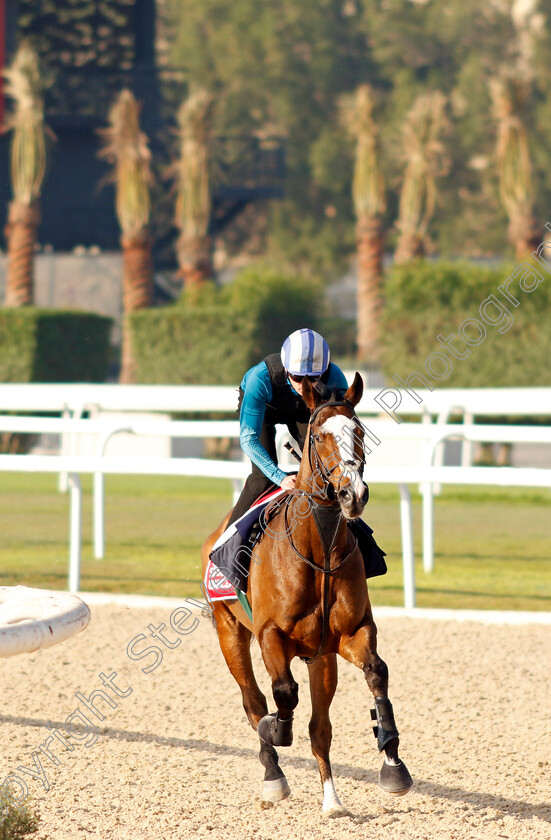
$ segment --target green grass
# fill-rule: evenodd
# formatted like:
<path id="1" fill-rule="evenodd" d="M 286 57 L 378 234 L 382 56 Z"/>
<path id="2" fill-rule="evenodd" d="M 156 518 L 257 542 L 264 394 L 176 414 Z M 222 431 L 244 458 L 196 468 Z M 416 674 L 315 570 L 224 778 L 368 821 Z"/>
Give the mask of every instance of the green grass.
<path id="1" fill-rule="evenodd" d="M 550 517 L 551 490 L 445 488 L 435 503 L 435 572 L 424 574 L 421 559 L 421 508 L 419 496 L 414 493 L 417 606 L 444 607 L 463 609 L 551 610 Z M 106 558 L 99 562 L 92 557 L 92 525 L 91 480 L 84 480 L 83 545 L 81 584 L 82 591 L 126 592 L 177 597 L 200 594 L 200 545 L 222 518 L 231 504 L 231 484 L 220 480 L 153 477 L 106 476 Z M 69 496 L 57 492 L 57 477 L 46 475 L 3 474 L 0 479 L 0 585 L 24 584 L 38 587 L 62 589 L 67 587 Z M 364 518 L 374 527 L 377 540 L 388 554 L 389 574 L 369 581 L 372 601 L 375 605 L 403 605 L 401 550 L 398 493 L 394 488 L 375 485 Z"/>

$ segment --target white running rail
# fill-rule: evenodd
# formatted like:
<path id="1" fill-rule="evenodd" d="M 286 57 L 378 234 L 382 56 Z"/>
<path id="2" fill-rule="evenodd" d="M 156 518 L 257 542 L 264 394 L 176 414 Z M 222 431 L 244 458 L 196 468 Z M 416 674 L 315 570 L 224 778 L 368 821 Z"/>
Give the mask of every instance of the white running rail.
<path id="1" fill-rule="evenodd" d="M 70 508 L 69 591 L 76 592 L 80 587 L 82 496 L 80 474 L 194 475 L 236 479 L 243 479 L 250 473 L 247 463 L 189 458 L 155 459 L 147 458 L 135 459 L 104 457 L 9 455 L 0 455 L 0 471 L 31 472 L 52 472 L 67 471 L 71 482 Z M 366 476 L 369 483 L 397 484 L 400 489 L 404 588 L 404 605 L 409 608 L 415 607 L 415 575 L 413 549 L 413 525 L 412 508 L 408 485 L 412 483 L 507 486 L 551 488 L 551 469 L 413 466 L 409 467 L 378 466 L 371 469 Z"/>
<path id="2" fill-rule="evenodd" d="M 49 647 L 65 640 L 86 628 L 90 619 L 90 609 L 76 594 L 54 592 L 22 586 L 11 587 L 0 587 L 0 657 L 6 657 Z"/>

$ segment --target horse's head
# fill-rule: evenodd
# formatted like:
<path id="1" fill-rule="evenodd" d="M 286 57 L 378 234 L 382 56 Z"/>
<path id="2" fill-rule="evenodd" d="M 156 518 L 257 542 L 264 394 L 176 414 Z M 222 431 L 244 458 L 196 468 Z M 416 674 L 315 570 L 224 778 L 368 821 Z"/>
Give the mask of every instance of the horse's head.
<path id="1" fill-rule="evenodd" d="M 369 491 L 363 480 L 365 453 L 363 443 L 364 432 L 361 424 L 354 411 L 363 394 L 363 380 L 357 372 L 353 382 L 341 399 L 321 393 L 308 379 L 304 380 L 302 396 L 311 411 L 309 430 L 308 453 L 309 465 L 312 471 L 311 487 L 318 490 L 322 484 L 329 498 L 338 500 L 343 514 L 348 519 L 354 519 L 361 515 L 369 497 Z"/>

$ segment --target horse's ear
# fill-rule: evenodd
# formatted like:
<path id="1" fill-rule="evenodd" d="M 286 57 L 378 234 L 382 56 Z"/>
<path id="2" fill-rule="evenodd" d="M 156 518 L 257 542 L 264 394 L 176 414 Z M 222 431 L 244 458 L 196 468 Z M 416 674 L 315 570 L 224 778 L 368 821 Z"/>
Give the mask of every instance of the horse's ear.
<path id="1" fill-rule="evenodd" d="M 363 380 L 359 372 L 356 372 L 352 385 L 349 387 L 344 396 L 345 400 L 355 407 L 361 400 L 363 393 Z"/>
<path id="2" fill-rule="evenodd" d="M 310 410 L 312 411 L 323 401 L 323 397 L 313 385 L 310 379 L 307 377 L 303 380 L 302 391 L 302 398 Z"/>

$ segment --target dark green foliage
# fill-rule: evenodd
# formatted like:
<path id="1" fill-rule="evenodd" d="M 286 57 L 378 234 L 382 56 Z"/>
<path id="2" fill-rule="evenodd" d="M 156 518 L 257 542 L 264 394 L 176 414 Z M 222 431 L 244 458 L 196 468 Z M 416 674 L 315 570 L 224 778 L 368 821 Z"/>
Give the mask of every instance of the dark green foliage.
<path id="1" fill-rule="evenodd" d="M 23 804 L 17 807 L 11 803 L 9 804 L 2 802 L 4 809 L 3 813 L 0 813 L 0 840 L 19 840 L 30 835 L 35 833 L 39 827 L 39 815 L 27 804 Z"/>
<path id="2" fill-rule="evenodd" d="M 321 311 L 323 291 L 316 282 L 297 276 L 285 275 L 265 267 L 257 266 L 243 271 L 226 290 L 229 309 L 241 314 L 253 327 L 253 335 L 250 351 L 251 364 L 255 363 L 268 354 L 279 350 L 285 338 L 295 330 L 304 327 L 316 328 Z"/>
<path id="3" fill-rule="evenodd" d="M 217 93 L 216 133 L 227 135 L 255 133 L 286 136 L 288 176 L 285 202 L 271 202 L 267 254 L 300 270 L 329 278 L 344 267 L 354 248 L 354 222 L 350 191 L 355 146 L 339 121 L 339 96 L 368 81 L 380 96 L 376 119 L 381 131 L 383 165 L 388 196 L 388 248 L 393 249 L 393 231 L 404 164 L 401 136 L 402 121 L 418 93 L 439 89 L 448 97 L 449 135 L 445 139 L 448 174 L 439 179 L 439 204 L 429 232 L 440 255 L 479 257 L 508 254 L 507 221 L 498 197 L 495 160 L 496 126 L 488 84 L 504 66 L 514 65 L 519 40 L 509 4 L 483 3 L 478 0 L 433 0 L 424 4 L 403 0 L 308 0 L 298 3 L 281 0 L 260 4 L 254 0 L 166 0 L 172 20 L 170 28 L 172 64 L 186 66 L 191 81 L 202 83 Z M 542 228 L 551 205 L 551 176 L 548 164 L 548 140 L 551 129 L 551 77 L 548 71 L 551 40 L 548 8 L 541 4 L 525 29 L 532 33 L 534 86 L 527 109 L 526 121 L 534 170 L 537 222 Z"/>
<path id="4" fill-rule="evenodd" d="M 245 319 L 228 312 L 227 308 L 221 305 L 197 305 L 189 308 L 179 305 L 133 312 L 130 318 L 138 382 L 156 384 L 181 384 L 190 383 L 213 384 L 236 384 L 247 367 L 252 330 Z"/>
<path id="5" fill-rule="evenodd" d="M 131 314 L 132 338 L 140 383 L 165 383 L 238 384 L 246 370 L 270 353 L 278 351 L 285 337 L 295 329 L 306 326 L 316 328 L 320 306 L 319 287 L 300 278 L 283 276 L 262 267 L 243 271 L 230 286 L 219 290 L 207 289 L 192 301 L 185 296 L 179 304 L 161 309 L 142 310 Z"/>
<path id="6" fill-rule="evenodd" d="M 356 321 L 336 316 L 327 316 L 320 319 L 318 327 L 318 330 L 326 340 L 330 348 L 331 356 L 331 360 L 340 365 L 343 359 L 348 360 L 348 365 L 353 360 L 352 366 L 356 364 L 356 354 L 357 350 L 356 341 Z"/>
<path id="7" fill-rule="evenodd" d="M 390 273 L 385 289 L 386 303 L 382 337 L 383 351 L 382 366 L 390 383 L 395 374 L 405 380 L 414 370 L 423 373 L 435 387 L 480 387 L 551 386 L 551 371 L 548 363 L 551 353 L 551 331 L 549 321 L 551 298 L 549 273 L 541 266 L 537 268 L 544 280 L 531 292 L 523 291 L 519 285 L 521 274 L 518 267 L 503 264 L 494 268 L 484 268 L 465 263 L 420 262 L 394 268 Z M 472 317 L 482 322 L 486 330 L 486 338 L 477 346 L 468 347 L 459 335 L 460 324 Z M 434 378 L 425 367 L 425 360 L 433 352 L 443 353 L 452 363 L 452 373 L 444 379 Z M 482 320 L 479 309 L 490 294 L 494 295 L 514 320 L 511 325 L 507 315 L 500 316 L 496 307 L 491 303 L 485 311 L 489 318 L 502 324 L 490 325 Z M 452 333 L 456 336 L 452 344 L 461 354 L 470 349 L 467 358 L 457 359 L 436 340 L 440 334 L 446 340 Z M 513 274 L 514 278 L 508 287 L 509 293 L 519 301 L 518 306 L 508 303 L 498 289 Z M 447 371 L 443 360 L 434 359 L 434 370 L 445 375 Z M 474 338 L 475 332 L 466 329 L 467 337 Z"/>
<path id="8" fill-rule="evenodd" d="M 322 266 L 327 273 L 353 249 L 353 222 L 350 199 L 351 145 L 338 122 L 338 97 L 375 73 L 356 9 L 351 17 L 341 0 L 302 0 L 301 4 L 284 2 L 262 3 L 250 0 L 229 3 L 218 0 L 171 0 L 166 4 L 171 15 L 172 64 L 185 66 L 190 79 L 218 92 L 215 133 L 223 135 L 267 134 L 286 136 L 287 165 L 286 200 L 270 205 L 270 254 L 301 272 L 318 273 Z"/>
<path id="9" fill-rule="evenodd" d="M 11 308 L 0 309 L 0 382 L 103 382 L 106 378 L 109 364 L 111 319 L 91 313 L 68 311 L 45 310 L 33 307 Z"/>

